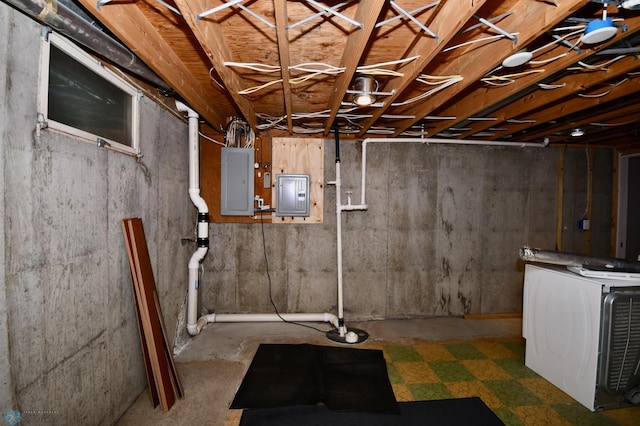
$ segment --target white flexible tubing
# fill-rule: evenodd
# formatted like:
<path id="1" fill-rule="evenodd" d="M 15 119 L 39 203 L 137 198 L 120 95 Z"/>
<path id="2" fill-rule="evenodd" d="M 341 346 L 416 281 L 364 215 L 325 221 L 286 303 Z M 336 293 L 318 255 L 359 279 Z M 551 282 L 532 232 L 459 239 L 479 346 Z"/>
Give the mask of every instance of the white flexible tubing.
<path id="1" fill-rule="evenodd" d="M 337 329 L 339 328 L 338 323 L 338 318 L 335 314 L 325 313 L 283 313 L 279 315 L 274 313 L 250 314 L 220 314 L 213 313 L 207 314 L 202 317 L 207 323 L 222 322 L 277 322 L 285 320 L 291 322 L 326 322 L 331 324 Z"/>
<path id="2" fill-rule="evenodd" d="M 199 115 L 193 110 L 177 100 L 176 105 L 179 111 L 188 113 L 189 123 L 189 187 L 188 192 L 191 200 L 198 210 L 199 216 L 202 212 L 208 214 L 208 207 L 205 201 L 200 195 L 199 178 L 199 122 L 198 124 Z M 197 317 L 199 278 L 199 268 L 201 263 L 208 251 L 208 243 L 206 247 L 198 247 L 189 260 L 188 267 L 189 272 L 188 279 L 187 316 L 187 330 L 190 335 L 197 335 L 206 324 L 206 319 L 198 319 Z M 209 226 L 208 222 L 198 220 L 197 235 L 198 240 L 208 240 L 209 230 Z"/>
<path id="3" fill-rule="evenodd" d="M 366 210 L 367 208 L 365 193 L 366 183 L 366 161 L 367 145 L 372 142 L 381 143 L 413 143 L 436 144 L 456 144 L 469 145 L 492 146 L 521 147 L 537 147 L 542 148 L 547 146 L 546 142 L 538 143 L 526 142 L 504 141 L 471 140 L 459 139 L 430 138 L 367 138 L 362 141 L 362 161 L 361 192 L 361 205 L 343 206 L 343 210 Z"/>

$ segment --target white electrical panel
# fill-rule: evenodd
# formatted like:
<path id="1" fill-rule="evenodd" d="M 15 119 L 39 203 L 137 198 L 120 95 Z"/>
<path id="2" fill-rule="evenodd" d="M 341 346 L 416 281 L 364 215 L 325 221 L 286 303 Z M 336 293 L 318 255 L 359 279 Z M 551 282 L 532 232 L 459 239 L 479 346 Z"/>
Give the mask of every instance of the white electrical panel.
<path id="1" fill-rule="evenodd" d="M 276 176 L 276 216 L 285 217 L 308 217 L 310 213 L 309 175 L 297 174 L 281 174 Z"/>

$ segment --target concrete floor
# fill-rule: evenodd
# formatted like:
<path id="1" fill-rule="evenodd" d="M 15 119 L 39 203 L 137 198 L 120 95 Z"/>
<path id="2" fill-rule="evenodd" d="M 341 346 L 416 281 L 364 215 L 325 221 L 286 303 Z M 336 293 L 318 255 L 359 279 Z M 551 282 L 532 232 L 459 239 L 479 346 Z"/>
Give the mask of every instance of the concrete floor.
<path id="1" fill-rule="evenodd" d="M 147 388 L 138 398 L 116 425 L 174 425 L 178 424 L 223 426 L 237 424 L 241 412 L 229 411 L 228 408 L 260 343 L 306 343 L 322 345 L 342 345 L 326 338 L 325 334 L 309 328 L 285 323 L 211 323 L 174 358 L 184 390 L 185 397 L 177 402 L 166 414 L 158 407 L 153 410 Z M 521 318 L 487 319 L 436 318 L 432 319 L 388 320 L 347 323 L 348 327 L 364 330 L 370 335 L 368 340 L 352 347 L 365 348 L 369 345 L 390 342 L 406 342 L 418 340 L 433 340 L 517 336 L 521 335 Z M 308 324 L 327 331 L 331 328 L 328 324 L 315 324 Z"/>

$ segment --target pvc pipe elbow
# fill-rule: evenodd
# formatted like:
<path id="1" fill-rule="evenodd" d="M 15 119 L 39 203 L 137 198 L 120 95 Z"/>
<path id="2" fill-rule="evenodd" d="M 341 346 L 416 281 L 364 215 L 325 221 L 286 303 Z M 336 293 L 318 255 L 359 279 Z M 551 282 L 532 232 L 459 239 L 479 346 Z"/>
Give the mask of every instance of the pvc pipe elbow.
<path id="1" fill-rule="evenodd" d="M 209 212 L 208 207 L 205 200 L 200 196 L 200 190 L 197 188 L 190 188 L 188 192 L 191 200 L 194 205 L 195 205 L 199 212 L 203 213 L 207 213 Z"/>
<path id="2" fill-rule="evenodd" d="M 199 118 L 199 116 L 197 112 L 187 106 L 187 105 L 180 101 L 176 101 L 176 106 L 178 110 L 179 111 L 188 113 L 188 117 L 191 118 Z"/>
<path id="3" fill-rule="evenodd" d="M 205 256 L 208 251 L 208 247 L 200 247 L 193 253 L 189 261 L 188 265 L 188 269 L 191 269 L 198 270 L 200 266 L 201 261 L 203 260 Z"/>
<path id="4" fill-rule="evenodd" d="M 192 336 L 197 336 L 200 332 L 209 321 L 207 320 L 206 316 L 201 316 L 195 324 L 189 324 L 187 325 L 187 329 L 188 333 Z"/>
<path id="5" fill-rule="evenodd" d="M 188 324 L 187 327 L 187 331 L 190 336 L 194 336 L 198 335 L 201 330 L 198 326 L 197 324 Z"/>

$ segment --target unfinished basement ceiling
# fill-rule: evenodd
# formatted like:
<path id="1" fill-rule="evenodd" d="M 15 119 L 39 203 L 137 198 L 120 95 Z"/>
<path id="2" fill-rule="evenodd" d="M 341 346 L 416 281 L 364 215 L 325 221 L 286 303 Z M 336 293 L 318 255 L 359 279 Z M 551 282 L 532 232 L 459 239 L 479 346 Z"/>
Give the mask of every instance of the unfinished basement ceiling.
<path id="1" fill-rule="evenodd" d="M 527 142 L 571 143 L 632 149 L 640 147 L 640 60 L 640 10 L 624 9 L 618 1 L 552 0 L 361 0 L 357 1 L 273 0 L 130 0 L 77 0 L 150 67 L 215 130 L 223 132 L 231 116 L 243 117 L 258 134 L 326 136 L 338 125 L 344 138 L 411 136 Z M 360 76 L 374 76 L 375 104 L 357 108 L 353 103 L 354 80 Z M 590 21 L 612 18 L 613 27 L 600 29 L 585 38 L 585 28 Z M 513 67 L 502 65 L 505 59 L 529 58 L 525 64 Z M 572 129 L 584 129 L 584 137 L 571 136 Z M 636 0 L 625 5 L 640 8 Z M 614 33 L 611 39 L 598 40 Z"/>

